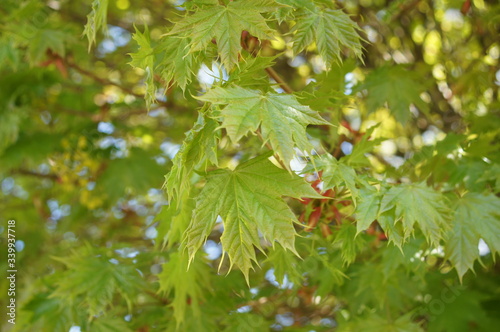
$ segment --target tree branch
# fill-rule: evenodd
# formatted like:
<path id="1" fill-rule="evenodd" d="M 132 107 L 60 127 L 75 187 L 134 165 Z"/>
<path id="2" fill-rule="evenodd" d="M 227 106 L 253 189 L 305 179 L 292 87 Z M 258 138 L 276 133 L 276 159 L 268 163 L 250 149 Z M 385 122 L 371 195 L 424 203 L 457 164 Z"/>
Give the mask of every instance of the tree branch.
<path id="1" fill-rule="evenodd" d="M 271 78 L 273 78 L 278 84 L 286 93 L 291 94 L 294 92 L 291 88 L 283 79 L 272 67 L 269 67 L 265 69 L 265 70 Z"/>
<path id="2" fill-rule="evenodd" d="M 50 179 L 56 181 L 59 179 L 59 176 L 55 174 L 51 173 L 46 174 L 40 173 L 25 169 L 16 169 L 11 171 L 12 174 L 24 175 L 31 176 L 35 177 L 42 178 Z"/>
<path id="3" fill-rule="evenodd" d="M 82 68 L 78 65 L 77 64 L 72 62 L 65 58 L 61 58 L 67 66 L 75 70 L 81 74 L 90 78 L 103 85 L 112 85 L 119 88 L 120 89 L 128 94 L 132 95 L 139 98 L 145 97 L 141 94 L 136 93 L 129 88 L 121 85 L 110 80 L 106 79 L 100 77 L 95 74 L 94 73 Z"/>

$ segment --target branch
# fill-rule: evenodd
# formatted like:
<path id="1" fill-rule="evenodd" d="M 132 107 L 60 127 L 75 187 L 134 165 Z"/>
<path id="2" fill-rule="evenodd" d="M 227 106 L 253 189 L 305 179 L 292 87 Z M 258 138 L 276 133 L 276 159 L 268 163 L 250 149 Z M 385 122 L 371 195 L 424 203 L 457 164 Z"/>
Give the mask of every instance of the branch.
<path id="1" fill-rule="evenodd" d="M 273 78 L 278 84 L 286 93 L 291 94 L 294 92 L 291 88 L 283 79 L 272 67 L 269 67 L 265 69 L 265 70 L 271 78 Z"/>
<path id="2" fill-rule="evenodd" d="M 136 93 L 129 88 L 121 85 L 110 80 L 106 79 L 100 77 L 95 74 L 94 73 L 82 68 L 78 65 L 77 64 L 72 62 L 65 58 L 61 58 L 67 66 L 75 70 L 81 74 L 90 78 L 103 85 L 112 85 L 119 88 L 120 89 L 128 94 L 132 95 L 139 98 L 145 97 L 141 94 Z"/>
<path id="3" fill-rule="evenodd" d="M 25 169 L 16 169 L 11 171 L 12 174 L 17 174 L 21 175 L 34 176 L 34 177 L 50 179 L 56 181 L 59 179 L 58 175 L 52 173 L 46 174 L 40 173 Z"/>
<path id="4" fill-rule="evenodd" d="M 256 57 L 259 49 L 254 46 L 258 44 L 258 39 L 255 37 L 250 35 L 248 32 L 244 31 L 242 35 L 241 45 L 244 50 L 248 52 L 254 57 Z M 265 70 L 270 77 L 275 80 L 276 83 L 287 93 L 291 94 L 294 92 L 291 88 L 279 74 L 271 67 L 264 68 Z M 248 41 L 253 41 L 251 47 L 248 42 Z"/>

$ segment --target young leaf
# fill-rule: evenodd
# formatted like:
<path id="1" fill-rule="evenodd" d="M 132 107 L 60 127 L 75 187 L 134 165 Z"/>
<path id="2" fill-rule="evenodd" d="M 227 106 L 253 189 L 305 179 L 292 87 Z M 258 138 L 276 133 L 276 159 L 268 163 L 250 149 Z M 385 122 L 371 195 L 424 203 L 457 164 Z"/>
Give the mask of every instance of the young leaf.
<path id="1" fill-rule="evenodd" d="M 411 313 L 401 316 L 394 320 L 389 320 L 375 313 L 373 313 L 366 317 L 358 318 L 350 322 L 338 331 L 341 332 L 359 331 L 370 332 L 422 332 L 424 331 L 418 324 L 413 321 Z"/>
<path id="2" fill-rule="evenodd" d="M 269 83 L 269 78 L 265 71 L 265 69 L 273 66 L 277 56 L 269 57 L 254 57 L 249 55 L 243 58 L 239 65 L 229 77 L 228 83 L 251 89 L 257 89 Z"/>
<path id="3" fill-rule="evenodd" d="M 341 47 L 345 47 L 351 50 L 357 57 L 361 58 L 362 54 L 362 47 L 360 41 L 360 37 L 356 31 L 360 28 L 342 10 L 324 9 L 308 4 L 307 7 L 302 7 L 296 15 L 296 24 L 291 31 L 294 33 L 293 44 L 293 49 L 296 54 L 302 51 L 315 41 L 319 53 L 329 68 L 334 62 L 341 62 Z"/>
<path id="4" fill-rule="evenodd" d="M 174 310 L 174 316 L 177 324 L 177 328 L 182 324 L 187 316 L 188 304 L 188 300 L 190 303 L 189 307 L 192 309 L 192 315 L 196 316 L 200 316 L 200 302 L 204 297 L 204 290 L 210 289 L 210 280 L 207 276 L 209 275 L 208 266 L 200 259 L 195 260 L 191 259 L 192 263 L 188 270 L 188 258 L 178 253 L 174 253 L 170 255 L 167 263 L 163 264 L 162 272 L 158 276 L 160 285 L 159 292 L 164 292 L 168 296 L 173 293 L 171 305 Z"/>
<path id="5" fill-rule="evenodd" d="M 301 172 L 306 173 L 310 173 L 315 169 L 323 171 L 321 178 L 324 182 L 323 186 L 323 190 L 331 189 L 335 187 L 344 186 L 348 188 L 351 194 L 354 203 L 356 206 L 356 201 L 359 196 L 359 192 L 356 186 L 357 176 L 355 170 L 351 167 L 347 165 L 342 161 L 337 161 L 334 157 L 329 154 L 325 154 L 314 160 L 314 165 L 309 165 Z"/>
<path id="6" fill-rule="evenodd" d="M 226 327 L 222 332 L 231 332 L 235 331 L 242 332 L 246 332 L 263 331 L 268 330 L 269 322 L 266 322 L 262 315 L 259 315 L 251 313 L 243 313 L 235 312 L 235 313 L 228 315 L 224 321 Z"/>
<path id="7" fill-rule="evenodd" d="M 172 169 L 166 176 L 166 180 L 164 186 L 167 192 L 169 201 L 175 201 L 177 205 L 180 202 L 179 197 L 190 191 L 191 185 L 191 177 L 195 168 L 206 162 L 217 165 L 217 143 L 219 136 L 217 129 L 217 122 L 211 118 L 207 118 L 200 113 L 196 123 L 192 129 L 186 134 L 186 138 L 182 146 L 174 158 Z"/>
<path id="8" fill-rule="evenodd" d="M 155 49 L 155 53 L 158 53 L 158 70 L 163 81 L 169 84 L 173 81 L 184 91 L 191 82 L 200 63 L 201 54 L 189 52 L 188 46 L 191 41 L 187 38 L 181 38 L 170 36 L 163 38 Z"/>
<path id="9" fill-rule="evenodd" d="M 355 261 L 357 253 L 363 248 L 364 242 L 362 237 L 356 237 L 356 227 L 351 224 L 343 224 L 336 234 L 335 241 L 332 243 L 340 245 L 341 251 L 341 256 L 342 260 L 345 265 L 349 265 Z"/>
<path id="10" fill-rule="evenodd" d="M 0 67 L 9 66 L 15 69 L 18 67 L 20 60 L 20 52 L 14 43 L 14 42 L 7 38 L 0 38 Z"/>
<path id="11" fill-rule="evenodd" d="M 50 293 L 38 293 L 25 304 L 22 308 L 22 317 L 20 314 L 20 320 L 16 322 L 16 326 L 20 327 L 20 331 L 32 330 L 35 329 L 39 331 L 67 332 L 68 328 L 74 320 L 72 313 L 72 307 L 68 306 L 65 299 L 50 297 Z"/>
<path id="12" fill-rule="evenodd" d="M 83 34 L 86 36 L 89 42 L 89 51 L 92 46 L 96 41 L 96 36 L 97 30 L 102 29 L 105 34 L 107 34 L 107 20 L 108 0 L 93 0 L 91 13 L 87 15 L 87 22 L 85 26 Z"/>
<path id="13" fill-rule="evenodd" d="M 161 211 L 158 215 L 159 225 L 157 229 L 158 232 L 156 245 L 159 247 L 169 249 L 176 243 L 180 243 L 191 219 L 192 212 L 195 206 L 193 199 L 188 196 L 189 192 L 183 192 L 183 195 L 177 200 L 175 204 L 173 202 L 167 206 L 163 206 Z"/>
<path id="14" fill-rule="evenodd" d="M 207 173 L 207 183 L 198 197 L 192 221 L 188 228 L 185 242 L 191 260 L 210 233 L 218 215 L 222 217 L 224 224 L 224 232 L 221 238 L 221 243 L 224 251 L 228 253 L 232 265 L 236 264 L 242 271 L 248 283 L 248 274 L 252 266 L 252 260 L 256 261 L 255 251 L 254 247 L 261 249 L 258 231 L 262 233 L 263 237 L 272 242 L 276 241 L 285 248 L 294 252 L 295 232 L 293 223 L 298 222 L 295 215 L 281 198 L 282 195 L 296 198 L 307 197 L 322 198 L 303 179 L 275 166 L 268 159 L 269 153 L 241 164 L 234 170 L 221 169 Z"/>
<path id="15" fill-rule="evenodd" d="M 359 191 L 360 199 L 356 209 L 357 233 L 366 230 L 377 218 L 381 200 L 381 195 L 374 186 L 365 186 Z"/>
<path id="16" fill-rule="evenodd" d="M 114 295 L 118 293 L 125 299 L 129 308 L 131 308 L 132 302 L 142 285 L 142 280 L 134 267 L 124 263 L 120 263 L 116 264 L 102 255 L 97 255 L 92 249 L 87 248 L 81 252 L 77 252 L 68 257 L 62 258 L 53 258 L 66 265 L 68 269 L 61 277 L 58 283 L 58 286 L 51 296 L 66 299 L 73 302 L 77 296 L 84 295 L 84 303 L 88 305 L 88 312 L 90 316 L 98 315 L 107 305 L 111 304 Z"/>
<path id="17" fill-rule="evenodd" d="M 288 167 L 289 163 L 295 155 L 294 146 L 307 153 L 311 151 L 313 147 L 308 140 L 306 130 L 307 124 L 330 125 L 319 114 L 308 107 L 300 104 L 294 96 L 285 94 L 280 94 L 272 92 L 264 93 L 235 86 L 227 88 L 217 87 L 209 91 L 198 99 L 218 105 L 227 105 L 220 111 L 223 118 L 221 127 L 225 128 L 232 141 L 236 143 L 249 132 L 256 132 L 260 125 L 262 137 L 265 141 L 269 141 L 272 147 Z"/>
<path id="18" fill-rule="evenodd" d="M 364 83 L 358 87 L 358 91 L 366 89 L 368 94 L 366 101 L 368 112 L 372 112 L 386 104 L 397 120 L 402 123 L 406 123 L 410 117 L 410 105 L 413 104 L 426 114 L 429 110 L 429 106 L 420 98 L 420 94 L 426 90 L 425 85 L 421 83 L 422 79 L 416 72 L 407 70 L 402 66 L 385 66 L 375 70 L 368 75 Z"/>
<path id="19" fill-rule="evenodd" d="M 148 109 L 152 103 L 156 100 L 156 88 L 154 82 L 154 55 L 153 48 L 151 47 L 149 31 L 146 25 L 144 33 L 142 33 L 135 27 L 136 32 L 132 37 L 137 43 L 139 47 L 138 51 L 130 54 L 132 60 L 129 64 L 137 68 L 143 69 L 145 71 L 146 79 L 145 81 L 146 85 L 146 91 L 145 98 Z"/>
<path id="20" fill-rule="evenodd" d="M 370 163 L 369 162 L 365 155 L 367 153 L 372 151 L 374 147 L 384 140 L 383 138 L 370 139 L 374 131 L 379 125 L 375 125 L 366 130 L 366 131 L 363 135 L 362 139 L 356 144 L 354 146 L 352 151 L 349 155 L 344 157 L 343 159 L 348 165 L 355 166 L 364 166 Z"/>
<path id="21" fill-rule="evenodd" d="M 129 151 L 129 156 L 125 158 L 118 158 L 110 161 L 107 167 L 98 180 L 96 187 L 99 191 L 106 193 L 110 200 L 115 200 L 123 196 L 126 191 L 131 189 L 135 192 L 146 192 L 151 188 L 159 188 L 161 185 L 161 180 L 159 180 L 164 173 L 164 169 L 154 160 L 152 155 L 143 149 L 133 148 Z M 141 173 L 141 177 L 136 175 Z"/>
<path id="22" fill-rule="evenodd" d="M 31 64 L 38 65 L 42 60 L 48 50 L 49 50 L 53 53 L 63 57 L 65 56 L 65 45 L 68 40 L 69 35 L 62 31 L 55 30 L 51 29 L 39 29 L 34 37 L 28 45 L 28 51 L 29 59 Z"/>
<path id="23" fill-rule="evenodd" d="M 104 317 L 100 317 L 93 321 L 90 327 L 92 332 L 133 332 L 133 330 L 129 327 L 124 319 L 116 317 L 102 316 Z"/>
<path id="24" fill-rule="evenodd" d="M 394 226 L 401 220 L 404 231 L 403 238 L 407 238 L 413 231 L 415 223 L 419 224 L 420 228 L 430 243 L 437 246 L 444 230 L 448 228 L 447 215 L 449 211 L 447 207 L 443 196 L 431 188 L 427 187 L 424 183 L 415 183 L 413 184 L 404 184 L 393 186 L 385 193 L 381 203 L 379 214 L 381 215 L 388 211 L 394 210 Z M 392 227 L 392 222 L 387 223 Z"/>
<path id="25" fill-rule="evenodd" d="M 493 255 L 500 251 L 500 199 L 492 194 L 468 193 L 456 201 L 452 228 L 448 233 L 445 251 L 450 260 L 453 264 L 460 278 L 469 270 L 473 270 L 474 261 L 480 257 L 478 247 L 479 239 L 483 239 L 488 245 Z"/>
<path id="26" fill-rule="evenodd" d="M 271 263 L 274 269 L 274 275 L 277 282 L 281 285 L 283 285 L 285 281 L 285 277 L 291 282 L 295 284 L 299 284 L 302 282 L 303 278 L 300 271 L 301 265 L 300 266 L 301 261 L 293 253 L 289 251 L 284 249 L 280 246 L 275 246 L 273 250 L 270 252 L 266 261 L 267 262 Z"/>
<path id="27" fill-rule="evenodd" d="M 219 4 L 200 8 L 193 14 L 176 23 L 168 35 L 178 35 L 191 38 L 190 46 L 190 52 L 205 50 L 215 37 L 221 61 L 229 72 L 238 62 L 238 54 L 242 48 L 241 43 L 241 35 L 242 31 L 247 31 L 254 36 L 260 39 L 268 39 L 272 38 L 273 30 L 267 25 L 266 21 L 260 13 L 270 11 L 279 7 L 272 1 L 260 1 L 254 4 L 254 1 L 246 0 L 241 0 L 237 1 L 231 1 L 226 7 Z"/>

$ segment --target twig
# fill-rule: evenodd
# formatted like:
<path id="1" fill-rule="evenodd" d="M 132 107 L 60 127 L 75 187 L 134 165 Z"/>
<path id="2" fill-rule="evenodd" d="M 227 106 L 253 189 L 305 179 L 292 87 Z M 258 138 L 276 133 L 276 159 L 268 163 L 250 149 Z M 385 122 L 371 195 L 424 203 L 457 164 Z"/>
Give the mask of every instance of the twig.
<path id="1" fill-rule="evenodd" d="M 265 70 L 271 78 L 273 78 L 286 93 L 291 94 L 294 92 L 291 88 L 281 77 L 272 67 L 267 67 Z"/>
<path id="2" fill-rule="evenodd" d="M 40 173 L 25 169 L 17 169 L 10 172 L 13 174 L 17 174 L 21 175 L 34 176 L 34 177 L 50 179 L 56 181 L 60 178 L 55 174 L 50 174 L 52 173 L 46 174 Z"/>
<path id="3" fill-rule="evenodd" d="M 71 62 L 64 58 L 62 58 L 62 59 L 67 66 L 75 70 L 81 74 L 90 78 L 103 85 L 112 85 L 117 87 L 128 94 L 132 95 L 139 98 L 145 97 L 141 94 L 136 93 L 129 88 L 121 85 L 110 80 L 106 79 L 100 77 L 95 74 L 94 73 L 82 68 L 78 65 L 75 63 Z"/>

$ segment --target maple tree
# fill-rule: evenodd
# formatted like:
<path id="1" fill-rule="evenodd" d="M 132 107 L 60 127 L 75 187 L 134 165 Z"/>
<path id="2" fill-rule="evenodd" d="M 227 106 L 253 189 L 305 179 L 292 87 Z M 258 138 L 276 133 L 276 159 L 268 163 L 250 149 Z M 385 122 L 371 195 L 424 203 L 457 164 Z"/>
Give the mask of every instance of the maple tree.
<path id="1" fill-rule="evenodd" d="M 499 26 L 500 4 L 492 0 L 338 0 L 251 0 L 129 1 L 4 0 L 0 5 L 0 228 L 2 244 L 7 243 L 7 220 L 16 220 L 16 325 L 2 319 L 2 330 L 11 331 L 433 331 L 491 331 L 498 327 L 500 227 L 500 59 Z M 1 278 L 1 307 L 6 308 L 9 280 Z M 0 267 L 7 272 L 7 261 L 2 259 Z"/>

